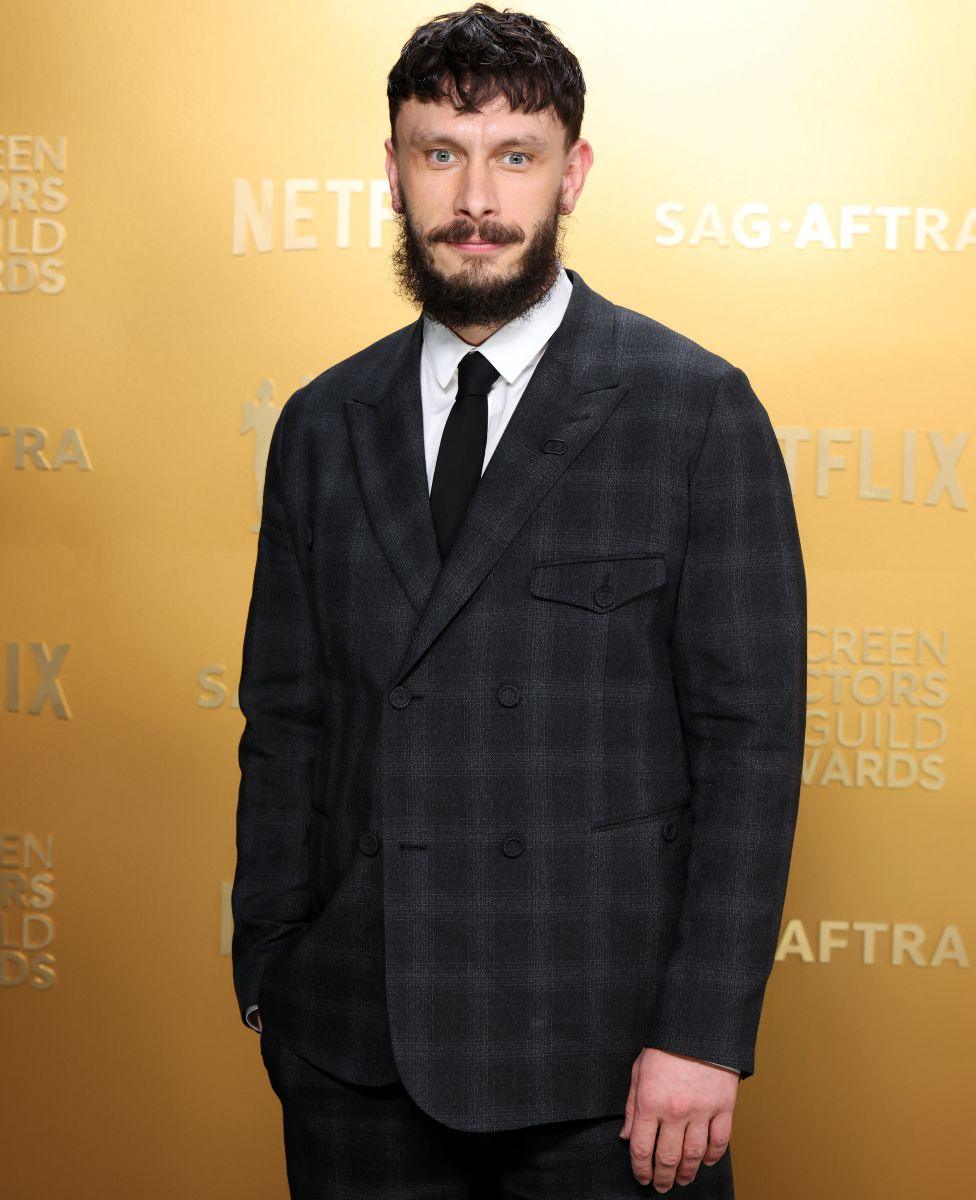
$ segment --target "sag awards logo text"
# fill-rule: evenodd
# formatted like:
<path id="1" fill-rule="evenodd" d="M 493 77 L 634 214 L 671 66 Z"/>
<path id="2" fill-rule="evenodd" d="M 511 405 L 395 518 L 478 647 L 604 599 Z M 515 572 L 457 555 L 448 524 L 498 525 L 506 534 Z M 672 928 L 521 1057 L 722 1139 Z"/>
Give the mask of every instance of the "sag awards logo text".
<path id="1" fill-rule="evenodd" d="M 807 729 L 803 781 L 808 786 L 838 785 L 851 788 L 905 789 L 917 786 L 928 792 L 942 790 L 946 782 L 944 745 L 948 735 L 947 719 L 949 650 L 947 630 L 932 632 L 905 627 L 869 627 L 861 629 L 812 625 L 808 626 L 808 656 Z"/>
<path id="2" fill-rule="evenodd" d="M 0 832 L 0 987 L 27 987 L 37 990 L 47 990 L 56 984 L 55 957 L 52 951 L 56 922 L 49 911 L 54 901 L 54 846 L 52 833 L 43 839 L 32 833 Z"/>
<path id="3" fill-rule="evenodd" d="M 92 471 L 92 464 L 79 428 L 70 426 L 58 433 L 51 434 L 41 426 L 0 426 L 0 468 L 17 470 L 59 471 L 66 467 L 87 471 Z"/>
<path id="4" fill-rule="evenodd" d="M 841 204 L 833 208 L 814 201 L 799 212 L 775 214 L 772 206 L 762 201 L 748 201 L 726 214 L 713 202 L 705 202 L 697 213 L 686 216 L 685 206 L 676 200 L 659 203 L 654 211 L 657 222 L 666 232 L 655 235 L 655 244 L 665 247 L 685 246 L 696 247 L 708 243 L 721 247 L 735 246 L 745 249 L 763 249 L 779 238 L 788 248 L 803 251 L 853 251 L 859 242 L 892 251 L 906 250 L 957 253 L 976 247 L 976 207 L 967 209 L 960 217 L 940 207 L 881 204 Z"/>
<path id="5" fill-rule="evenodd" d="M 0 293 L 23 294 L 35 291 L 48 295 L 59 294 L 65 286 L 64 261 L 60 255 L 66 240 L 66 225 L 53 214 L 61 214 L 68 204 L 65 189 L 66 161 L 66 137 L 60 136 L 52 143 L 42 135 L 0 135 Z"/>
<path id="6" fill-rule="evenodd" d="M 837 960 L 856 961 L 865 966 L 971 968 L 961 929 L 955 924 L 948 924 L 937 929 L 927 929 L 916 922 L 860 920 L 823 920 L 809 928 L 799 917 L 788 921 L 781 935 L 775 957 L 777 962 L 793 960 L 807 964 L 830 964 Z"/>

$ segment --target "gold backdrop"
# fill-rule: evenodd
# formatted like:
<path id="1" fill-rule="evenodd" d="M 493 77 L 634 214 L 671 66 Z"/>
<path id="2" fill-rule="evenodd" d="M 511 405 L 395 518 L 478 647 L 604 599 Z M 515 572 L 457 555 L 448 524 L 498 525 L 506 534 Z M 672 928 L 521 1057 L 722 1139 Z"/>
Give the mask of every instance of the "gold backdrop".
<path id="1" fill-rule="evenodd" d="M 303 381 L 417 315 L 392 290 L 385 77 L 412 29 L 442 8 L 377 0 L 364 10 L 334 0 L 33 3 L 4 5 L 0 109 L 0 322 L 4 689 L 0 847 L 3 1187 L 21 1200 L 211 1200 L 286 1197 L 280 1109 L 232 995 L 228 898 L 234 862 L 240 649 L 256 548 L 259 491 L 270 430 L 283 402 Z M 744 368 L 774 422 L 791 472 L 808 570 L 810 678 L 807 766 L 781 943 L 767 992 L 754 1078 L 741 1087 L 732 1135 L 738 1191 L 752 1200 L 966 1195 L 973 1069 L 974 811 L 976 680 L 973 423 L 976 236 L 976 10 L 970 2 L 565 3 L 531 5 L 580 56 L 589 89 L 584 127 L 596 157 L 566 239 L 566 261 L 602 294 L 671 325 Z"/>

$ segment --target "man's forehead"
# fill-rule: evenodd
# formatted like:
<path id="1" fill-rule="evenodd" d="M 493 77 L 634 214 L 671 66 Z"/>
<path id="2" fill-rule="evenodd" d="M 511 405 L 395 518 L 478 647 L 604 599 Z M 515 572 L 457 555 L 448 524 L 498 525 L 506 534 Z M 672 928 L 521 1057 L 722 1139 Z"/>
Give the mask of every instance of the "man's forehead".
<path id="1" fill-rule="evenodd" d="M 559 123 L 552 109 L 529 113 L 512 110 L 506 96 L 499 94 L 483 104 L 477 113 L 459 112 L 448 99 L 420 101 L 415 96 L 402 102 L 398 114 L 398 120 L 408 141 L 418 143 L 434 140 L 441 136 L 479 135 L 496 138 L 525 135 L 542 143 L 555 142 L 559 129 Z"/>

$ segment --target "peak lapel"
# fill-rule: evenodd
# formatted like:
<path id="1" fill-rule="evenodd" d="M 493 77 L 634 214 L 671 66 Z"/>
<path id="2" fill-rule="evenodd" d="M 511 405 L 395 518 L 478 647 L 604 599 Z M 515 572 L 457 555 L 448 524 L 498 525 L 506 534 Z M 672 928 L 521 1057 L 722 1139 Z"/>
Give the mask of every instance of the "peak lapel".
<path id="1" fill-rule="evenodd" d="M 392 350 L 379 378 L 365 379 L 357 393 L 346 400 L 345 411 L 359 476 L 361 491 L 372 529 L 401 585 L 418 613 L 423 611 L 442 563 L 430 512 L 425 462 L 420 377 L 422 316 L 392 337 Z"/>

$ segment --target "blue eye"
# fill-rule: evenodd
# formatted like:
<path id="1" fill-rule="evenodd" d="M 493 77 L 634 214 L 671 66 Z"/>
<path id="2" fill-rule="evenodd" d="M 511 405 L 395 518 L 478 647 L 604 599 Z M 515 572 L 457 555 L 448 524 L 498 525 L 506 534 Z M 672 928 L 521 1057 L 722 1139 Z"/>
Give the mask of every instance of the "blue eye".
<path id="1" fill-rule="evenodd" d="M 511 151 L 506 153 L 505 157 L 510 157 L 514 156 L 524 161 L 512 165 L 520 166 L 532 160 L 532 155 L 526 153 L 521 151 Z M 445 155 L 449 156 L 454 153 L 444 148 L 435 148 L 427 152 L 428 156 L 435 155 Z M 450 160 L 445 158 L 432 159 L 436 163 L 441 164 L 445 164 Z"/>

